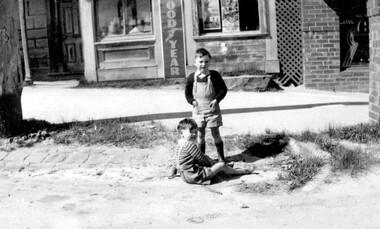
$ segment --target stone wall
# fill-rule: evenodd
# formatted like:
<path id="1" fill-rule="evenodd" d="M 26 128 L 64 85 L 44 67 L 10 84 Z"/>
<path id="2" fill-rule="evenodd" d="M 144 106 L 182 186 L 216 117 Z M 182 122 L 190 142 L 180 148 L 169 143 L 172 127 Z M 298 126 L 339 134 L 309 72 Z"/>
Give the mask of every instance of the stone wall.
<path id="1" fill-rule="evenodd" d="M 25 0 L 25 14 L 27 35 L 27 42 L 29 53 L 30 67 L 32 71 L 32 77 L 35 78 L 37 74 L 41 74 L 41 70 L 43 72 L 47 72 L 49 68 L 49 49 L 48 42 L 47 19 L 47 8 L 45 0 Z"/>
<path id="2" fill-rule="evenodd" d="M 304 83 L 306 88 L 322 90 L 343 91 L 368 92 L 369 76 L 369 71 L 367 67 L 353 69 L 341 70 L 339 15 L 337 13 L 339 10 L 337 5 L 334 5 L 334 1 L 328 0 L 302 0 L 302 29 L 303 43 Z"/>

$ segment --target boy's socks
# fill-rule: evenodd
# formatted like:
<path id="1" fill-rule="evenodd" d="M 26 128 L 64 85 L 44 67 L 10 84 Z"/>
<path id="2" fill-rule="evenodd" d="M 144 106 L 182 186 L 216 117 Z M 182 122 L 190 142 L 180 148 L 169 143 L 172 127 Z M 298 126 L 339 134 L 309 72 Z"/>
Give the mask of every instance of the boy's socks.
<path id="1" fill-rule="evenodd" d="M 218 155 L 218 160 L 221 162 L 226 162 L 226 160 L 224 154 L 224 147 L 223 140 L 222 142 L 216 143 L 215 144 Z"/>

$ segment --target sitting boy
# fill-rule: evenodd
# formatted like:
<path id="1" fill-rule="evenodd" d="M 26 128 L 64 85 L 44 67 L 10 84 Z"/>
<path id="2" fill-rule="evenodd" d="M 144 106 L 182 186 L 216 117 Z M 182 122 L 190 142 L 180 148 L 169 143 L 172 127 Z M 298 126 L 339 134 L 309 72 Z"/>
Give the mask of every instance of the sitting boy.
<path id="1" fill-rule="evenodd" d="M 234 169 L 228 166 L 223 162 L 219 162 L 215 163 L 199 149 L 195 141 L 197 140 L 198 128 L 196 123 L 193 119 L 185 118 L 179 122 L 177 129 L 181 134 L 181 138 L 178 143 L 171 167 L 171 172 L 169 178 L 172 178 L 179 172 L 182 178 L 186 183 L 193 184 L 210 184 L 212 178 L 216 176 L 220 172 L 231 175 L 240 175 L 253 173 L 249 170 Z"/>

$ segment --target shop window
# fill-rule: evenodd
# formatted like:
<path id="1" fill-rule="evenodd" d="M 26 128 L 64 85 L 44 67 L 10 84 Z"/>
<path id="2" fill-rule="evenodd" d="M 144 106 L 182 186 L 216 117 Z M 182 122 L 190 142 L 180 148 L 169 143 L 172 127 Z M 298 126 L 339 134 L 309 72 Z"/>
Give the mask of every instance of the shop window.
<path id="1" fill-rule="evenodd" d="M 200 32 L 201 34 L 217 32 L 228 33 L 234 32 L 251 31 L 255 31 L 260 30 L 259 9 L 259 4 L 258 0 L 198 0 L 199 24 Z"/>
<path id="2" fill-rule="evenodd" d="M 152 11 L 151 0 L 96 0 L 96 6 L 97 32 L 97 36 L 98 40 L 109 37 L 128 36 L 147 34 L 151 34 L 153 32 L 152 23 Z"/>
<path id="3" fill-rule="evenodd" d="M 369 24 L 367 14 L 366 3 L 359 1 L 345 1 L 344 4 L 341 4 L 341 8 L 339 13 L 340 17 L 340 34 L 341 60 L 341 64 L 342 70 L 353 67 L 368 66 L 369 62 Z"/>

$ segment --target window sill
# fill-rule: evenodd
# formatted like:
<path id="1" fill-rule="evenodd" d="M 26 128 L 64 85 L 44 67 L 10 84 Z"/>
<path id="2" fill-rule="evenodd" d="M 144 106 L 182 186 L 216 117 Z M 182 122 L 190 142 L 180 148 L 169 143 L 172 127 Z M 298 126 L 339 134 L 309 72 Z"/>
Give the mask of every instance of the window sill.
<path id="1" fill-rule="evenodd" d="M 192 37 L 197 41 L 200 40 L 211 40 L 222 39 L 241 38 L 252 38 L 265 37 L 269 35 L 268 33 L 264 33 L 257 31 L 253 31 L 255 32 L 243 32 L 225 33 L 212 33 Z"/>
<path id="2" fill-rule="evenodd" d="M 155 42 L 156 39 L 155 39 L 154 35 L 146 35 L 142 36 L 123 36 L 111 37 L 103 38 L 101 41 L 95 42 L 95 46 L 111 44 L 122 44 L 140 42 Z"/>
<path id="3" fill-rule="evenodd" d="M 343 72 L 360 72 L 364 70 L 365 71 L 369 70 L 369 64 L 363 65 L 365 64 L 361 65 L 352 66 L 349 68 L 347 68 L 341 71 L 341 72 L 345 73 Z"/>

